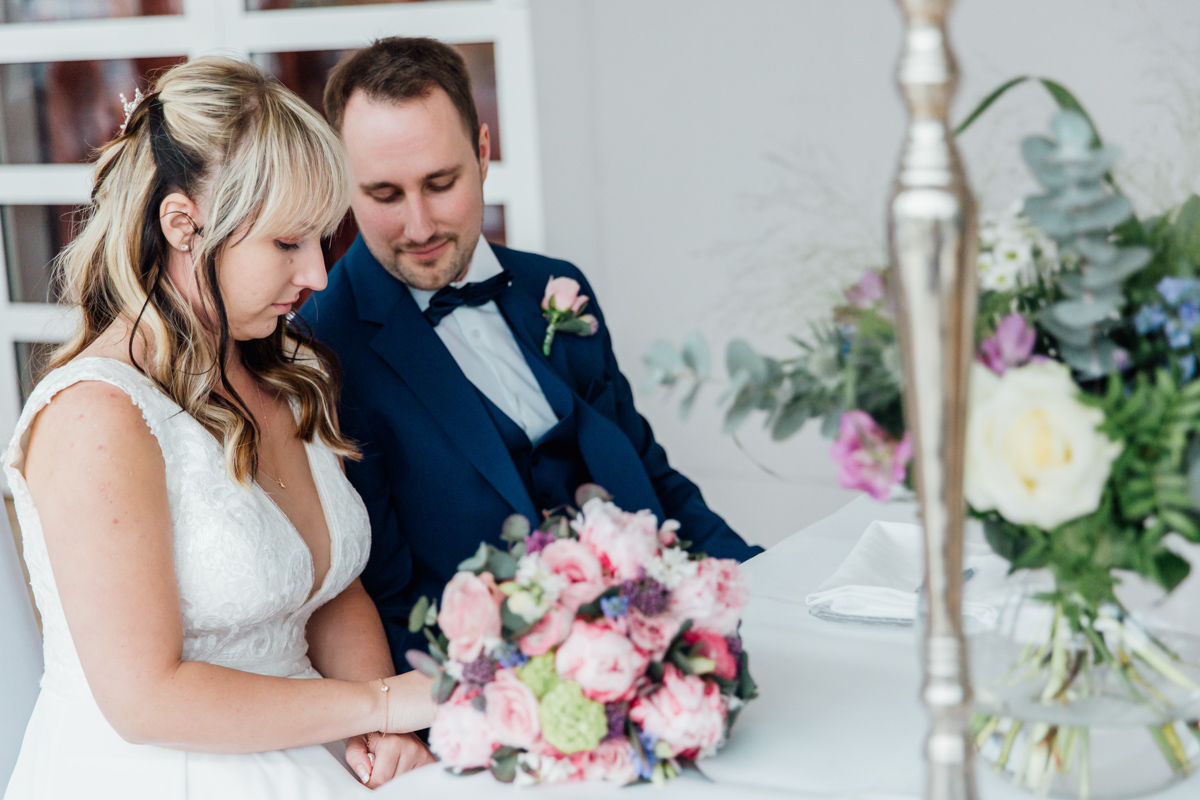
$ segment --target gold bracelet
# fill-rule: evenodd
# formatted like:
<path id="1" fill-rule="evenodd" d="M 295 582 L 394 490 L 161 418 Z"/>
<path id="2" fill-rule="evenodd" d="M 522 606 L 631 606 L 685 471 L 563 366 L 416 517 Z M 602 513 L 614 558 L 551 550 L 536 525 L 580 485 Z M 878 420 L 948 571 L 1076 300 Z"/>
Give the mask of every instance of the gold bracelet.
<path id="1" fill-rule="evenodd" d="M 380 690 L 383 694 L 385 702 L 385 711 L 383 725 L 380 729 L 380 733 L 387 733 L 390 719 L 390 688 L 386 683 L 384 679 L 380 677 Z"/>

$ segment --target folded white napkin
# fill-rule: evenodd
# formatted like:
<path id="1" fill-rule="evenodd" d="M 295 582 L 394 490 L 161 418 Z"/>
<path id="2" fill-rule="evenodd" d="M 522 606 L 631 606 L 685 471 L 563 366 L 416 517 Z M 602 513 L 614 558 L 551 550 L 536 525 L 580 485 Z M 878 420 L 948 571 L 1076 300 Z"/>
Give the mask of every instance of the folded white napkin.
<path id="1" fill-rule="evenodd" d="M 812 593 L 806 596 L 806 603 L 814 615 L 825 619 L 907 625 L 915 619 L 919 595 L 917 591 L 923 579 L 922 530 L 919 525 L 874 520 L 838 569 Z M 984 542 L 967 541 L 964 545 L 964 567 L 971 575 L 966 584 L 963 614 L 987 625 L 993 624 L 998 613 L 995 603 L 973 602 L 970 597 L 976 593 L 984 600 L 987 588 L 994 588 L 1007 572 L 1007 562 L 994 554 Z"/>

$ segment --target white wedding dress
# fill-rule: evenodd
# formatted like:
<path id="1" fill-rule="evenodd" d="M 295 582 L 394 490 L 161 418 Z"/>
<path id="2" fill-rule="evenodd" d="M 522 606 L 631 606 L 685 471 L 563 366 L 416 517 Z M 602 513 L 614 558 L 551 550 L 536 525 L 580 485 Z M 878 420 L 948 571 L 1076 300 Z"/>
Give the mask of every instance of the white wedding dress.
<path id="1" fill-rule="evenodd" d="M 228 476 L 220 443 L 133 367 L 112 359 L 86 357 L 47 374 L 30 396 L 2 463 L 14 497 L 33 589 L 43 624 L 45 671 L 41 689 L 5 799 L 66 798 L 71 800 L 212 798 L 216 800 L 380 797 L 359 784 L 329 748 L 314 746 L 254 754 L 204 754 L 125 742 L 102 716 L 89 688 L 61 606 L 38 515 L 21 473 L 31 423 L 38 412 L 60 391 L 79 381 L 103 381 L 125 392 L 139 408 L 162 449 L 172 520 L 173 545 L 183 627 L 183 658 L 266 675 L 299 678 L 320 678 L 308 660 L 305 627 L 313 611 L 345 589 L 364 568 L 370 545 L 369 521 L 362 501 L 346 479 L 334 454 L 319 442 L 305 446 L 330 534 L 331 564 L 321 588 L 309 599 L 314 577 L 311 551 L 281 509 L 256 485 L 242 487 Z"/>

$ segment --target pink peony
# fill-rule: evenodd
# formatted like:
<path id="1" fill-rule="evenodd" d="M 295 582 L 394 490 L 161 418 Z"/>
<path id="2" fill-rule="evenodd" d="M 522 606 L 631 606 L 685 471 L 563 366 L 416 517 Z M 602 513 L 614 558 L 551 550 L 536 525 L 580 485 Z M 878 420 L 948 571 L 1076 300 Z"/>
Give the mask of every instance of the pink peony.
<path id="1" fill-rule="evenodd" d="M 566 639 L 570 632 L 572 623 L 574 619 L 574 611 L 557 606 L 548 610 L 541 619 L 525 636 L 521 637 L 519 644 L 522 652 L 527 656 L 534 657 L 547 653 Z"/>
<path id="2" fill-rule="evenodd" d="M 697 676 L 684 675 L 672 663 L 665 666 L 662 686 L 651 695 L 635 699 L 628 715 L 644 731 L 667 743 L 675 755 L 692 750 L 705 750 L 719 745 L 723 738 L 726 713 L 725 703 L 715 682 L 705 680 Z"/>
<path id="3" fill-rule="evenodd" d="M 440 706 L 429 733 L 429 743 L 431 751 L 450 767 L 464 769 L 487 766 L 490 761 L 492 752 L 498 745 L 486 715 L 473 707 L 466 691 L 460 685 L 448 701 Z"/>
<path id="4" fill-rule="evenodd" d="M 560 595 L 560 602 L 567 609 L 576 610 L 582 605 L 595 600 L 606 588 L 600 562 L 587 546 L 574 539 L 560 539 L 544 547 L 540 552 L 541 561 L 550 572 L 561 576 L 569 582 Z"/>
<path id="5" fill-rule="evenodd" d="M 1007 369 L 1024 365 L 1030 360 L 1036 340 L 1036 331 L 1019 313 L 1013 313 L 1004 317 L 998 325 L 994 335 L 984 340 L 980 344 L 978 359 L 993 372 L 1002 376 Z"/>
<path id="6" fill-rule="evenodd" d="M 637 579 L 641 568 L 659 552 L 657 519 L 647 509 L 636 513 L 624 512 L 611 502 L 594 497 L 584 504 L 581 515 L 570 524 L 577 531 L 580 541 L 587 545 L 613 576 L 613 583 Z"/>
<path id="7" fill-rule="evenodd" d="M 493 681 L 485 685 L 483 691 L 486 702 L 486 719 L 494 734 L 496 740 L 501 744 L 523 749 L 531 747 L 540 737 L 539 709 L 538 700 L 532 691 L 517 675 L 514 669 L 503 669 L 497 672 Z"/>
<path id="8" fill-rule="evenodd" d="M 636 681 L 644 672 L 649 659 L 631 643 L 629 639 L 617 631 L 606 621 L 591 623 L 576 621 L 572 626 L 570 635 L 558 649 L 555 656 L 555 668 L 561 678 L 578 683 L 587 697 L 601 703 L 629 699 Z"/>
<path id="9" fill-rule="evenodd" d="M 671 593 L 670 612 L 680 622 L 690 619 L 696 629 L 708 631 L 723 636 L 735 635 L 748 595 L 744 576 L 737 561 L 730 559 L 707 558 L 697 562 L 696 574 L 684 578 Z"/>
<path id="10" fill-rule="evenodd" d="M 593 750 L 573 754 L 570 759 L 577 768 L 583 780 L 592 781 L 606 781 L 623 785 L 636 781 L 639 777 L 631 746 L 627 739 L 620 738 L 604 741 Z"/>
<path id="11" fill-rule="evenodd" d="M 635 645 L 648 655 L 651 660 L 660 661 L 664 656 L 670 644 L 678 633 L 682 621 L 669 614 L 662 614 L 651 617 L 645 615 L 635 607 L 630 606 L 627 610 L 625 618 L 627 622 L 629 631 L 628 635 Z"/>
<path id="12" fill-rule="evenodd" d="M 860 410 L 843 412 L 840 422 L 840 435 L 831 448 L 831 456 L 840 466 L 838 479 L 841 487 L 865 491 L 877 500 L 886 500 L 892 486 L 903 482 L 912 453 L 911 435 L 907 433 L 898 444 L 867 413 Z"/>
<path id="13" fill-rule="evenodd" d="M 663 524 L 658 533 L 659 544 L 663 547 L 670 547 L 676 544 L 678 539 L 677 533 L 681 526 L 679 522 L 672 519 L 667 519 Z"/>
<path id="14" fill-rule="evenodd" d="M 551 278 L 547 285 L 541 307 L 546 310 L 554 309 L 560 311 L 570 310 L 579 313 L 588 300 L 587 296 L 580 294 L 580 284 L 575 280 L 568 278 Z"/>
<path id="15" fill-rule="evenodd" d="M 719 677 L 731 680 L 737 678 L 738 668 L 737 660 L 730 652 L 727 639 L 723 636 L 703 630 L 691 629 L 683 634 L 683 641 L 690 645 L 699 645 L 696 649 L 697 655 L 713 660 L 716 666 L 712 674 Z"/>
<path id="16" fill-rule="evenodd" d="M 499 605 L 493 595 L 494 579 L 487 573 L 487 581 L 469 572 L 462 571 L 454 576 L 444 590 L 441 609 L 438 615 L 438 624 L 449 640 L 448 654 L 452 658 L 465 663 L 473 662 L 482 651 L 485 638 L 501 636 L 501 619 Z"/>

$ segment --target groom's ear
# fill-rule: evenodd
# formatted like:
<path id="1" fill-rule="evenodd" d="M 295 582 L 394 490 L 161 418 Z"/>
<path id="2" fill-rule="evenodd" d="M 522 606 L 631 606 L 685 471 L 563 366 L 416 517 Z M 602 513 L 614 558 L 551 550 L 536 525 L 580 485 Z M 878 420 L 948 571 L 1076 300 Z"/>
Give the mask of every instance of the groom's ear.
<path id="1" fill-rule="evenodd" d="M 481 182 L 486 180 L 490 158 L 490 132 L 487 124 L 484 123 L 480 125 L 478 144 L 479 159 L 481 174 Z"/>

